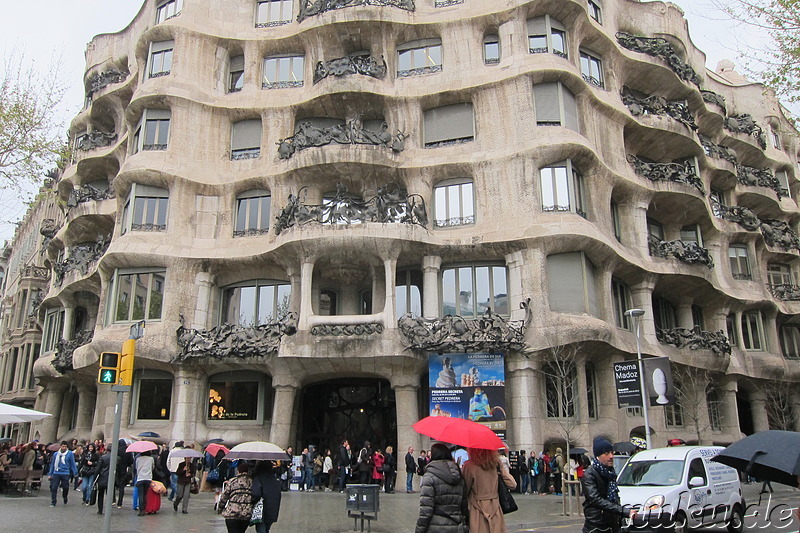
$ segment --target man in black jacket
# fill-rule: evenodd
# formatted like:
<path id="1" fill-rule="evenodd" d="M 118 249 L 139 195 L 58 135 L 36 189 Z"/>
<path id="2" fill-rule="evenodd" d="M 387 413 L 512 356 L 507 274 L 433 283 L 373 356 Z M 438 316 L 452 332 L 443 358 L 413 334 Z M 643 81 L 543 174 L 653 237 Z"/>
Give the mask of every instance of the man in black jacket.
<path id="1" fill-rule="evenodd" d="M 352 461 L 352 454 L 348 440 L 344 440 L 338 451 L 337 460 L 337 464 L 339 475 L 337 484 L 340 492 L 344 492 L 346 485 L 347 478 L 350 472 Z"/>
<path id="2" fill-rule="evenodd" d="M 606 532 L 615 533 L 619 531 L 622 517 L 628 517 L 632 520 L 636 513 L 634 509 L 626 510 L 620 504 L 619 493 L 616 482 L 616 473 L 613 466 L 613 446 L 609 441 L 601 437 L 595 437 L 593 444 L 593 451 L 595 458 L 590 467 L 585 472 L 583 477 L 584 503 L 583 501 L 585 521 L 583 528 L 583 533 L 595 533 Z"/>
<path id="3" fill-rule="evenodd" d="M 406 455 L 405 456 L 405 461 L 407 477 L 406 482 L 406 493 L 413 493 L 413 476 L 416 471 L 417 466 L 416 461 L 413 454 L 414 450 L 413 446 L 410 446 Z"/>

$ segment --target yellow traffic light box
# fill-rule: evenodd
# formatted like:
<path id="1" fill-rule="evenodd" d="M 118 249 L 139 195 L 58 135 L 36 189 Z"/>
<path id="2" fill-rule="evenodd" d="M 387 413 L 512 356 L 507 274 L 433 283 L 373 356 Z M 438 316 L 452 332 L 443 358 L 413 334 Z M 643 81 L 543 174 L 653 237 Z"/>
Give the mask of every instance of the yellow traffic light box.
<path id="1" fill-rule="evenodd" d="M 133 380 L 134 362 L 136 341 L 133 339 L 129 339 L 123 342 L 119 370 L 119 385 L 127 386 L 131 386 Z"/>
<path id="2" fill-rule="evenodd" d="M 119 373 L 120 358 L 120 354 L 116 352 L 102 352 L 100 358 L 100 367 L 98 377 L 98 383 L 105 384 L 116 385 Z"/>

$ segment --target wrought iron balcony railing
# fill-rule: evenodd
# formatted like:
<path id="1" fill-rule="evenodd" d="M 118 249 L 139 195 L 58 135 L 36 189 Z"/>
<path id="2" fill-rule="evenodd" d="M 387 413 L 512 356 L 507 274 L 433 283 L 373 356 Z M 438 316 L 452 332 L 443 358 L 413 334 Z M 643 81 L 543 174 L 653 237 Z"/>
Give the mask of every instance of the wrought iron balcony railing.
<path id="1" fill-rule="evenodd" d="M 727 336 L 723 331 L 713 332 L 705 331 L 696 326 L 691 329 L 682 328 L 662 329 L 656 328 L 656 335 L 659 342 L 666 344 L 672 345 L 678 348 L 688 348 L 692 350 L 706 349 L 710 350 L 716 355 L 731 354 L 731 346 Z"/>
<path id="2" fill-rule="evenodd" d="M 800 301 L 800 286 L 792 284 L 769 284 L 769 289 L 775 298 L 784 301 Z"/>
<path id="3" fill-rule="evenodd" d="M 650 234 L 648 243 L 651 256 L 664 258 L 673 257 L 688 264 L 702 264 L 710 269 L 714 267 L 713 259 L 710 255 L 708 250 L 693 242 L 685 242 L 681 240 L 664 241 Z"/>

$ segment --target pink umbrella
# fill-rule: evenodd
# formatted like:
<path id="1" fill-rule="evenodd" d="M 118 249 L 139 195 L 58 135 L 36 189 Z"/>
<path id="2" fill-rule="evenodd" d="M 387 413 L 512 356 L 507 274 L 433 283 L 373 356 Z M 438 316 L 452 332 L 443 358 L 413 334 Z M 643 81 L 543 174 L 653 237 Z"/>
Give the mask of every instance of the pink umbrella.
<path id="1" fill-rule="evenodd" d="M 131 444 L 126 448 L 126 452 L 141 453 L 147 451 L 157 450 L 158 446 L 154 443 L 150 441 L 136 441 Z"/>
<path id="2" fill-rule="evenodd" d="M 221 444 L 215 443 L 211 443 L 206 447 L 205 451 L 209 453 L 212 456 L 216 456 L 216 455 L 220 449 L 226 454 L 230 452 L 230 449 L 225 446 Z"/>

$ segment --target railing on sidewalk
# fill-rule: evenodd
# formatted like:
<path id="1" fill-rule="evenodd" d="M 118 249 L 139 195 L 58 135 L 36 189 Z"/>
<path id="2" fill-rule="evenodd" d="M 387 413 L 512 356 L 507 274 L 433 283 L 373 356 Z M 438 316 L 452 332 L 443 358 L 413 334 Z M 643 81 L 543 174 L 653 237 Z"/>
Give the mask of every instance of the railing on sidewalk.
<path id="1" fill-rule="evenodd" d="M 579 517 L 583 515 L 582 508 L 582 488 L 580 480 L 569 480 L 566 474 L 562 474 L 562 516 L 572 516 L 576 513 Z"/>

